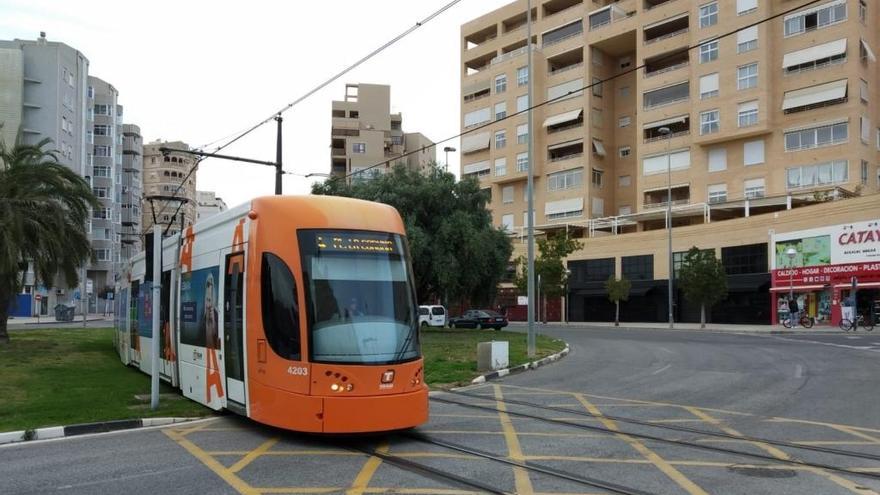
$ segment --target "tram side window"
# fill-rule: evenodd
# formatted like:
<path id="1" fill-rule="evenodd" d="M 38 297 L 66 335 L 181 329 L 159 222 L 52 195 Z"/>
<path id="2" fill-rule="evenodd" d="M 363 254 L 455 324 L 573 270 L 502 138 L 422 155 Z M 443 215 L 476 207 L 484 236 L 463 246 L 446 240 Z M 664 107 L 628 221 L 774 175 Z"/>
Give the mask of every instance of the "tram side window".
<path id="1" fill-rule="evenodd" d="M 276 255 L 269 253 L 264 253 L 262 257 L 261 277 L 262 301 L 262 317 L 264 330 L 270 346 L 276 354 L 286 359 L 295 360 L 301 360 L 299 320 L 299 309 L 297 301 L 297 290 L 294 278 L 287 265 Z"/>

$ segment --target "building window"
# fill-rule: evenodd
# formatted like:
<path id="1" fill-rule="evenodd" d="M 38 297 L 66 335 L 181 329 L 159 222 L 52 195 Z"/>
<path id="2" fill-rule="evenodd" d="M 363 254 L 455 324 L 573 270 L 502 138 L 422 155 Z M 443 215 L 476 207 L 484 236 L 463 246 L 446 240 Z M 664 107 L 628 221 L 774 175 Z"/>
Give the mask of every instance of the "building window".
<path id="1" fill-rule="evenodd" d="M 723 203 L 727 201 L 727 189 L 726 184 L 715 184 L 708 186 L 708 203 L 713 204 Z"/>
<path id="2" fill-rule="evenodd" d="M 592 91 L 592 95 L 601 98 L 603 95 L 603 84 L 601 79 L 593 77 L 591 87 Z"/>
<path id="3" fill-rule="evenodd" d="M 623 116 L 618 119 L 618 127 L 623 128 L 628 127 L 631 123 L 631 117 L 629 116 Z"/>
<path id="4" fill-rule="evenodd" d="M 601 188 L 603 184 L 603 179 L 604 171 L 593 168 L 591 175 L 591 183 L 594 187 Z"/>
<path id="5" fill-rule="evenodd" d="M 403 143 L 403 136 L 397 135 L 392 135 L 391 138 L 392 145 L 402 145 Z"/>
<path id="6" fill-rule="evenodd" d="M 631 147 L 629 146 L 623 146 L 618 148 L 618 153 L 619 157 L 624 158 L 631 155 Z"/>
<path id="7" fill-rule="evenodd" d="M 629 280 L 653 280 L 653 255 L 641 255 L 637 256 L 623 256 L 621 259 L 621 264 L 622 276 Z"/>
<path id="8" fill-rule="evenodd" d="M 721 250 L 721 261 L 727 275 L 733 275 L 759 273 L 767 273 L 769 267 L 768 262 L 768 247 L 766 243 L 739 246 L 723 247 Z"/>
<path id="9" fill-rule="evenodd" d="M 631 185 L 631 176 L 627 175 L 623 175 L 625 176 L 619 176 L 618 183 L 618 187 L 630 187 Z"/>
<path id="10" fill-rule="evenodd" d="M 469 112 L 464 115 L 464 127 L 467 128 L 475 127 L 491 121 L 491 107 L 485 107 Z"/>
<path id="11" fill-rule="evenodd" d="M 719 73 L 714 73 L 700 77 L 699 85 L 700 89 L 700 99 L 706 99 L 717 97 L 719 94 Z"/>
<path id="12" fill-rule="evenodd" d="M 619 93 L 620 97 L 628 97 L 630 93 L 630 87 L 628 86 L 623 86 L 619 88 Z"/>
<path id="13" fill-rule="evenodd" d="M 548 183 L 548 191 L 555 191 L 575 188 L 580 187 L 583 183 L 583 169 L 581 168 L 574 169 L 550 174 L 547 175 Z"/>
<path id="14" fill-rule="evenodd" d="M 518 97 L 517 96 L 516 105 L 516 109 L 517 113 L 523 112 L 527 110 L 529 106 L 528 95 L 523 95 Z"/>
<path id="15" fill-rule="evenodd" d="M 748 52 L 757 49 L 758 45 L 758 30 L 757 26 L 752 26 L 737 32 L 737 53 L 740 54 Z"/>
<path id="16" fill-rule="evenodd" d="M 591 122 L 592 126 L 601 128 L 603 124 L 602 110 L 597 108 L 591 108 Z"/>
<path id="17" fill-rule="evenodd" d="M 504 186 L 502 189 L 502 203 L 505 204 L 513 203 L 514 190 L 514 186 Z"/>
<path id="18" fill-rule="evenodd" d="M 708 4 L 701 6 L 699 16 L 701 28 L 706 28 L 717 24 L 718 20 L 718 5 L 716 1 Z"/>
<path id="19" fill-rule="evenodd" d="M 786 151 L 796 151 L 840 144 L 846 142 L 848 138 L 848 122 L 840 122 L 838 123 L 825 125 L 817 127 L 784 132 Z"/>
<path id="20" fill-rule="evenodd" d="M 529 139 L 528 126 L 527 124 L 517 125 L 517 144 L 527 144 Z"/>
<path id="21" fill-rule="evenodd" d="M 801 34 L 805 32 L 823 28 L 831 24 L 843 21 L 847 18 L 847 9 L 846 2 L 831 2 L 828 4 L 784 17 L 784 34 L 786 37 Z"/>
<path id="22" fill-rule="evenodd" d="M 355 153 L 362 154 L 366 153 L 366 143 L 352 143 L 352 152 Z"/>
<path id="23" fill-rule="evenodd" d="M 505 74 L 502 74 L 495 77 L 495 94 L 501 94 L 506 92 L 507 86 L 507 79 Z"/>
<path id="24" fill-rule="evenodd" d="M 103 157 L 110 157 L 111 155 L 110 151 L 110 147 L 105 145 L 95 145 L 93 151 L 94 156 Z"/>
<path id="25" fill-rule="evenodd" d="M 104 104 L 98 104 L 94 105 L 94 114 L 97 115 L 109 115 L 109 109 L 108 105 Z"/>
<path id="26" fill-rule="evenodd" d="M 107 188 L 93 188 L 94 195 L 98 198 L 107 198 L 107 192 L 108 192 Z"/>
<path id="27" fill-rule="evenodd" d="M 747 127 L 757 125 L 758 121 L 758 100 L 747 102 L 738 105 L 738 128 Z"/>
<path id="28" fill-rule="evenodd" d="M 578 261 L 572 261 L 568 263 L 568 267 L 571 271 L 572 282 L 604 282 L 610 277 L 615 276 L 615 258 L 608 258 Z"/>
<path id="29" fill-rule="evenodd" d="M 701 121 L 700 134 L 703 135 L 715 133 L 719 132 L 720 128 L 720 113 L 718 109 L 702 112 L 701 111 L 700 117 Z"/>
<path id="30" fill-rule="evenodd" d="M 516 72 L 517 76 L 517 86 L 524 86 L 528 84 L 529 75 L 528 72 L 528 66 L 518 68 Z"/>
<path id="31" fill-rule="evenodd" d="M 764 142 L 761 138 L 760 140 L 745 142 L 743 145 L 744 165 L 749 166 L 761 164 L 765 162 L 765 157 Z"/>
<path id="32" fill-rule="evenodd" d="M 725 148 L 716 148 L 708 150 L 708 172 L 715 172 L 722 171 L 727 169 L 727 157 Z"/>
<path id="33" fill-rule="evenodd" d="M 864 24 L 866 23 L 867 13 L 867 5 L 865 1 L 866 0 L 859 0 L 859 17 L 860 21 Z"/>
<path id="34" fill-rule="evenodd" d="M 98 125 L 94 125 L 94 135 L 99 136 L 106 136 L 110 133 L 108 125 L 96 124 Z"/>
<path id="35" fill-rule="evenodd" d="M 507 114 L 506 109 L 506 102 L 499 102 L 494 107 L 495 116 L 495 120 L 500 120 L 506 118 Z"/>
<path id="36" fill-rule="evenodd" d="M 786 170 L 786 175 L 787 189 L 791 190 L 796 189 L 843 183 L 848 182 L 848 162 L 845 160 L 836 160 L 834 161 L 788 168 Z"/>
<path id="37" fill-rule="evenodd" d="M 591 203 L 591 218 L 599 218 L 604 216 L 604 198 L 599 198 L 593 197 Z"/>
<path id="38" fill-rule="evenodd" d="M 604 56 L 602 52 L 597 48 L 594 45 L 591 49 L 592 64 L 598 66 L 604 66 Z"/>
<path id="39" fill-rule="evenodd" d="M 93 249 L 93 255 L 94 259 L 98 262 L 103 262 L 110 261 L 110 249 Z"/>
<path id="40" fill-rule="evenodd" d="M 758 83 L 758 63 L 751 63 L 737 68 L 737 86 L 738 90 L 748 89 L 757 87 Z"/>
<path id="41" fill-rule="evenodd" d="M 714 40 L 701 44 L 699 48 L 700 58 L 700 64 L 705 63 L 717 60 L 718 56 L 719 48 L 719 44 L 718 40 Z"/>
<path id="42" fill-rule="evenodd" d="M 757 179 L 750 179 L 744 181 L 744 195 L 746 199 L 753 199 L 760 198 L 764 197 L 765 193 L 765 178 L 759 178 Z"/>
<path id="43" fill-rule="evenodd" d="M 869 101 L 869 89 L 868 82 L 860 78 L 860 98 L 861 102 L 867 104 Z"/>
<path id="44" fill-rule="evenodd" d="M 89 99 L 93 99 L 95 95 L 94 87 L 92 86 L 88 86 L 87 95 Z"/>
<path id="45" fill-rule="evenodd" d="M 495 176 L 505 176 L 507 173 L 506 162 L 506 158 L 501 158 L 495 159 Z"/>
<path id="46" fill-rule="evenodd" d="M 869 165 L 867 161 L 861 159 L 860 170 L 860 181 L 862 185 L 867 185 L 868 181 L 869 173 Z"/>
<path id="47" fill-rule="evenodd" d="M 681 101 L 687 100 L 690 95 L 690 84 L 688 80 L 674 85 L 645 92 L 643 95 L 643 104 L 645 109 L 648 109 Z"/>
<path id="48" fill-rule="evenodd" d="M 757 6 L 758 0 L 737 0 L 737 15 L 745 15 L 753 12 L 757 10 Z"/>
<path id="49" fill-rule="evenodd" d="M 502 130 L 495 133 L 495 147 L 497 151 L 506 147 L 506 130 Z"/>
<path id="50" fill-rule="evenodd" d="M 514 228 L 514 214 L 506 214 L 502 216 L 501 226 L 507 231 L 512 231 Z"/>
<path id="51" fill-rule="evenodd" d="M 519 153 L 516 157 L 516 172 L 526 172 L 529 168 L 528 153 Z"/>

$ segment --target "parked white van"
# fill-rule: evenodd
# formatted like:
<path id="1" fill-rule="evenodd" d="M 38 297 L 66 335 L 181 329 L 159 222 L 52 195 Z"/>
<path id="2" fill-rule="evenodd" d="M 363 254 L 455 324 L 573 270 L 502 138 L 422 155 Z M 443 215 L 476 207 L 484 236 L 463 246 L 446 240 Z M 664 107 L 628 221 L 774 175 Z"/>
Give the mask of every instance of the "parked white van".
<path id="1" fill-rule="evenodd" d="M 447 322 L 447 311 L 443 306 L 437 305 L 421 305 L 419 308 L 419 323 L 421 326 L 444 327 Z"/>

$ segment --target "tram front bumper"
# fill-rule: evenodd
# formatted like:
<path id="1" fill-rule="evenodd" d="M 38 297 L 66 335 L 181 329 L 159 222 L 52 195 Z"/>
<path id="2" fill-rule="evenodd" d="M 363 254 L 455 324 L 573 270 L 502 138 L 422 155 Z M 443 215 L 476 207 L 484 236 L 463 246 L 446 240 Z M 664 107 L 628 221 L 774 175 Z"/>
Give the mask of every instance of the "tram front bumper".
<path id="1" fill-rule="evenodd" d="M 428 387 L 423 387 L 417 391 L 400 394 L 360 397 L 324 397 L 323 429 L 324 433 L 350 433 L 388 431 L 410 428 L 425 423 L 428 419 Z"/>

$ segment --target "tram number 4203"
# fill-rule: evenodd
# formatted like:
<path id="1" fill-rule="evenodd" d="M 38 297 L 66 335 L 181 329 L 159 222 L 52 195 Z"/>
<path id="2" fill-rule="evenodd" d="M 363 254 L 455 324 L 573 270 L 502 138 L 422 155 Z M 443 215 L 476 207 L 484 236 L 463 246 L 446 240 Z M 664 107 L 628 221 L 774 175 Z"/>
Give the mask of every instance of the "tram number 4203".
<path id="1" fill-rule="evenodd" d="M 290 366 L 287 370 L 288 374 L 296 376 L 308 376 L 308 368 L 306 367 L 300 367 Z"/>

